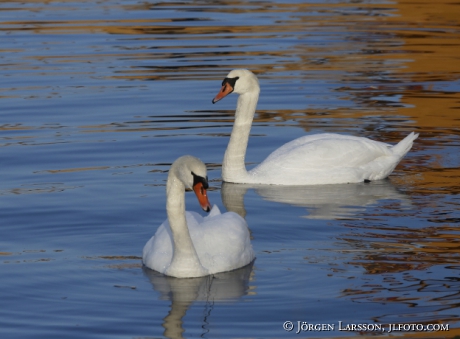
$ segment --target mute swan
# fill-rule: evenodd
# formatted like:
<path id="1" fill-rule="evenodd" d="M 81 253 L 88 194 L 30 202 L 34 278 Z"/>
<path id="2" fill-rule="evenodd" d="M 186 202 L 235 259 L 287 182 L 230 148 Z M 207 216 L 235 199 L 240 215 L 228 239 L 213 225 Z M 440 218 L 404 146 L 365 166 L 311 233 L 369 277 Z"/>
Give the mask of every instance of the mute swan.
<path id="1" fill-rule="evenodd" d="M 235 115 L 235 120 L 229 143 L 225 153 L 222 168 L 222 179 L 227 182 L 240 183 L 290 185 L 304 185 L 350 183 L 382 179 L 388 176 L 400 161 L 411 148 L 414 140 L 419 136 L 413 132 L 395 146 L 361 137 L 327 133 L 304 136 L 287 143 L 273 152 L 260 164 L 248 172 L 245 167 L 245 156 L 250 130 L 259 96 L 260 89 L 258 79 L 251 71 L 243 69 L 237 69 L 230 72 L 223 81 L 221 90 L 211 102 L 215 103 L 234 91 L 239 95 Z"/>
<path id="2" fill-rule="evenodd" d="M 166 207 L 168 219 L 159 227 L 155 234 L 145 245 L 143 251 L 143 264 L 149 268 L 169 276 L 184 278 L 198 277 L 221 272 L 230 271 L 247 265 L 255 258 L 250 241 L 249 233 L 246 221 L 234 212 L 221 213 L 215 204 L 208 216 L 204 218 L 197 213 L 185 211 L 185 188 L 193 188 L 201 206 L 205 211 L 209 212 L 210 206 L 206 191 L 208 187 L 206 165 L 197 158 L 190 156 L 184 156 L 177 159 L 172 165 L 169 171 L 166 189 L 167 200 Z"/>

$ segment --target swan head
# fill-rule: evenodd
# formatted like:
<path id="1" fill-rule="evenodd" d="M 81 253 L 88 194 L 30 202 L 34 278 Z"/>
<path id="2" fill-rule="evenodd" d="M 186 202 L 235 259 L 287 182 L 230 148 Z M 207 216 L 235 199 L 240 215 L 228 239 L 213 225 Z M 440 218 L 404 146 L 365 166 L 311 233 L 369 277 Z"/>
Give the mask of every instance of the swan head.
<path id="1" fill-rule="evenodd" d="M 207 195 L 208 181 L 206 165 L 199 159 L 189 155 L 178 158 L 172 165 L 168 177 L 168 182 L 171 178 L 173 180 L 176 178 L 182 182 L 186 189 L 190 189 L 194 191 L 203 210 L 209 212 L 211 207 Z"/>
<path id="2" fill-rule="evenodd" d="M 250 71 L 246 69 L 236 69 L 231 71 L 223 81 L 222 86 L 220 91 L 212 101 L 214 103 L 215 103 L 231 93 L 234 92 L 241 95 L 246 93 L 253 92 L 260 93 L 260 88 L 258 78 Z"/>

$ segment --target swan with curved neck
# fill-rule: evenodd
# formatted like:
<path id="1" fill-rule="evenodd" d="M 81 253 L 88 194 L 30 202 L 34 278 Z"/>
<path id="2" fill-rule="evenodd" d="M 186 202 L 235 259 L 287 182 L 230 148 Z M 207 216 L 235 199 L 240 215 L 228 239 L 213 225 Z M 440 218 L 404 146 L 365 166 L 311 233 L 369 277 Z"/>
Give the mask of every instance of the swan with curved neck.
<path id="1" fill-rule="evenodd" d="M 230 271 L 247 265 L 255 258 L 250 241 L 249 233 L 246 221 L 236 213 L 230 212 L 221 214 L 217 206 L 213 207 L 209 216 L 203 218 L 197 213 L 185 211 L 185 189 L 193 189 L 203 210 L 210 212 L 210 206 L 206 190 L 208 186 L 206 166 L 197 158 L 190 156 L 184 156 L 177 159 L 172 165 L 169 172 L 166 188 L 167 201 L 166 206 L 168 219 L 159 227 L 155 234 L 145 245 L 143 251 L 143 263 L 147 267 L 169 276 L 183 278 L 198 277 L 221 272 Z"/>
<path id="2" fill-rule="evenodd" d="M 257 78 L 251 71 L 243 69 L 237 69 L 230 72 L 223 81 L 221 89 L 212 102 L 215 103 L 231 93 L 239 93 L 235 115 L 235 120 L 230 139 L 222 164 L 222 177 L 224 181 L 236 183 L 291 185 L 304 185 L 350 183 L 382 179 L 390 175 L 396 166 L 411 148 L 418 134 L 411 133 L 395 146 L 361 137 L 327 133 L 304 136 L 287 143 L 273 152 L 260 164 L 248 172 L 245 166 L 245 157 L 250 131 L 260 92 L 259 82 Z"/>

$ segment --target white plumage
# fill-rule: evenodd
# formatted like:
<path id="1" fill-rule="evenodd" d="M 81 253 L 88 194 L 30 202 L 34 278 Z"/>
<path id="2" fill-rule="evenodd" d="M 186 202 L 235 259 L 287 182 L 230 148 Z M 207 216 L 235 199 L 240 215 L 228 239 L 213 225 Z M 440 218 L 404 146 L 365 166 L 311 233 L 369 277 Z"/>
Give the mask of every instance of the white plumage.
<path id="1" fill-rule="evenodd" d="M 222 176 L 224 181 L 236 183 L 290 185 L 304 185 L 350 183 L 361 182 L 365 180 L 378 180 L 387 177 L 411 148 L 414 140 L 419 136 L 412 132 L 395 146 L 361 137 L 327 133 L 305 136 L 294 140 L 284 145 L 273 152 L 260 164 L 248 172 L 245 167 L 245 155 L 251 126 L 255 112 L 260 90 L 258 79 L 252 72 L 242 69 L 238 69 L 230 72 L 224 81 L 220 93 L 213 99 L 214 103 L 233 92 L 239 94 L 235 117 L 235 122 L 222 165 Z"/>
<path id="2" fill-rule="evenodd" d="M 232 212 L 221 213 L 217 205 L 214 205 L 209 215 L 204 217 L 195 212 L 186 211 L 186 219 L 191 238 L 194 245 L 200 262 L 203 267 L 207 269 L 207 273 L 211 274 L 233 270 L 249 264 L 254 258 L 249 236 L 247 225 L 244 219 L 236 213 Z M 159 272 L 164 273 L 171 262 L 173 254 L 173 246 L 171 229 L 167 219 L 157 230 L 155 234 L 146 244 L 143 251 L 144 264 L 148 267 Z"/>
<path id="3" fill-rule="evenodd" d="M 185 188 L 193 187 L 204 209 L 208 211 L 209 205 L 206 193 L 207 184 L 206 167 L 199 159 L 189 156 L 184 156 L 174 162 L 169 172 L 167 186 L 167 209 L 168 219 L 162 223 L 154 235 L 145 245 L 143 251 L 143 262 L 145 266 L 166 275 L 183 278 L 198 277 L 216 273 L 230 271 L 248 265 L 254 258 L 247 223 L 242 217 L 233 212 L 221 213 L 218 207 L 214 205 L 209 215 L 204 217 L 195 212 L 185 211 Z M 198 177 L 201 183 L 205 183 L 203 188 L 196 189 L 194 177 Z M 198 195 L 204 194 L 204 198 Z"/>

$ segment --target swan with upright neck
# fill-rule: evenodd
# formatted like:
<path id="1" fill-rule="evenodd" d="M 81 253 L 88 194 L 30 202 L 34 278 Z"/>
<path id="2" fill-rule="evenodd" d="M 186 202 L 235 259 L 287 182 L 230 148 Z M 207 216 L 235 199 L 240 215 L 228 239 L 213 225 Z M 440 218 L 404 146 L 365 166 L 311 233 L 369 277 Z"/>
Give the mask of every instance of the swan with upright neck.
<path id="1" fill-rule="evenodd" d="M 184 156 L 177 159 L 172 165 L 169 172 L 166 187 L 167 202 L 166 200 L 167 219 L 157 230 L 155 234 L 145 245 L 143 251 L 143 262 L 145 266 L 166 275 L 181 278 L 199 277 L 221 272 L 230 271 L 245 266 L 254 260 L 254 255 L 250 240 L 249 231 L 246 221 L 234 212 L 221 213 L 215 204 L 208 217 L 203 217 L 197 213 L 185 211 L 185 189 L 193 189 L 203 210 L 210 212 L 210 205 L 206 190 L 208 186 L 206 165 L 197 158 L 190 156 Z"/>
<path id="2" fill-rule="evenodd" d="M 411 148 L 418 135 L 412 132 L 395 146 L 365 138 L 338 134 L 327 133 L 304 136 L 287 143 L 273 152 L 261 163 L 250 171 L 245 170 L 245 157 L 250 131 L 260 92 L 259 82 L 257 78 L 251 71 L 244 69 L 237 69 L 230 72 L 223 81 L 221 89 L 212 102 L 215 103 L 231 93 L 239 93 L 235 115 L 235 120 L 230 139 L 222 164 L 222 179 L 227 182 L 240 183 L 286 185 L 305 185 L 351 183 L 382 179 L 390 175 L 396 166 Z"/>

